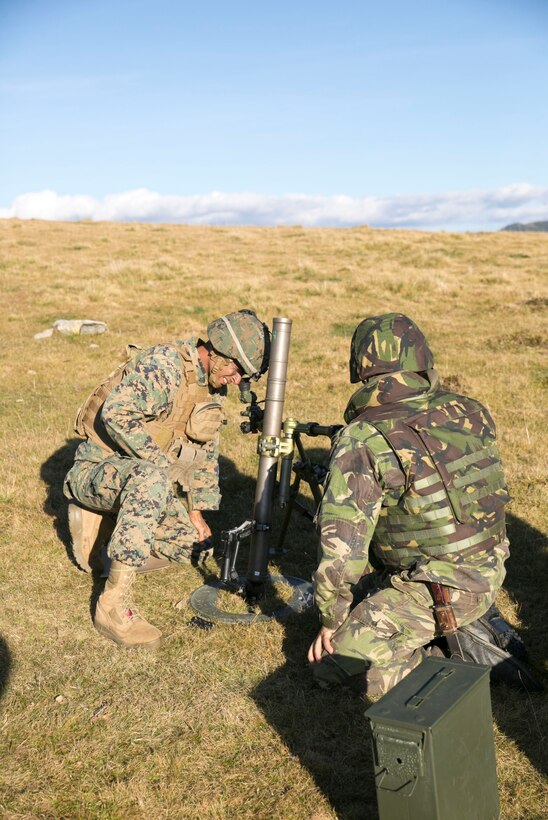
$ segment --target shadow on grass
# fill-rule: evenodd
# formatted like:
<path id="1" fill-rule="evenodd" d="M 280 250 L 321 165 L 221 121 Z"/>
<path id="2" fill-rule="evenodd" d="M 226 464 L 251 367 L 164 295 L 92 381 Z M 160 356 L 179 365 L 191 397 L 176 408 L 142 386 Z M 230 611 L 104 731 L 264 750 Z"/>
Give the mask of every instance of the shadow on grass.
<path id="1" fill-rule="evenodd" d="M 344 690 L 321 691 L 315 688 L 305 660 L 307 649 L 319 626 L 312 611 L 294 617 L 287 622 L 284 650 L 287 663 L 253 689 L 252 698 L 292 753 L 309 772 L 341 820 L 377 816 L 369 724 L 364 717 L 367 702 Z M 507 566 L 508 572 L 505 587 L 517 603 L 523 625 L 520 632 L 529 650 L 533 669 L 540 671 L 547 655 L 548 641 L 545 621 L 546 607 L 546 579 L 548 575 L 548 557 L 546 553 L 546 536 L 517 517 L 508 515 L 508 525 L 512 554 Z M 546 697 L 543 693 L 528 693 L 502 686 L 492 686 L 493 715 L 498 726 L 529 760 L 538 772 L 545 774 L 548 770 Z"/>
<path id="2" fill-rule="evenodd" d="M 548 536 L 512 514 L 507 515 L 507 526 L 510 543 L 510 557 L 506 565 L 507 573 L 504 586 L 517 605 L 522 625 L 518 630 L 528 649 L 531 668 L 546 685 L 546 666 L 548 658 L 548 632 L 546 626 L 546 603 L 548 595 Z M 545 693 L 526 693 L 502 686 L 492 688 L 493 714 L 498 725 L 507 737 L 511 738 L 541 774 L 548 774 L 548 746 L 546 739 L 548 732 L 548 707 Z"/>
<path id="3" fill-rule="evenodd" d="M 11 654 L 7 643 L 4 638 L 0 637 L 0 701 L 8 685 L 10 676 L 12 663 Z"/>
<path id="4" fill-rule="evenodd" d="M 285 664 L 256 686 L 251 693 L 251 697 L 292 754 L 309 773 L 332 806 L 341 820 L 376 819 L 377 811 L 369 727 L 363 714 L 369 703 L 344 690 L 323 691 L 314 686 L 305 656 L 318 627 L 317 615 L 310 609 L 299 615 L 291 615 L 286 622 L 283 649 Z M 316 558 L 316 539 L 312 523 L 295 510 L 288 531 L 284 551 L 277 554 L 273 559 L 283 574 L 310 579 Z M 223 500 L 218 514 L 220 529 L 235 526 L 251 516 L 256 481 L 240 475 L 234 464 L 221 457 L 220 466 Z M 285 514 L 278 509 L 275 500 L 273 514 L 273 535 L 271 544 L 275 545 Z M 324 448 L 307 449 L 307 454 L 314 462 L 325 463 L 329 452 Z M 244 544 L 238 565 L 241 573 L 245 574 L 248 547 Z M 300 497 L 304 506 L 313 509 L 312 499 Z M 283 777 L 283 773 L 272 773 L 275 778 Z"/>
<path id="5" fill-rule="evenodd" d="M 369 703 L 344 689 L 321 690 L 313 684 L 305 658 L 310 641 L 317 628 L 317 617 L 309 611 L 302 615 L 291 616 L 286 625 L 284 648 L 286 663 L 253 689 L 251 697 L 292 754 L 310 774 L 341 820 L 374 819 L 378 817 L 373 770 L 370 731 L 364 713 Z"/>
<path id="6" fill-rule="evenodd" d="M 68 520 L 68 500 L 63 493 L 63 484 L 65 476 L 74 463 L 74 456 L 77 448 L 83 440 L 78 438 L 67 439 L 65 444 L 53 453 L 41 466 L 40 475 L 47 488 L 47 493 L 44 505 L 44 512 L 53 518 L 54 525 L 58 538 L 64 546 L 68 560 L 81 571 L 74 559 Z M 94 565 L 91 575 L 92 581 L 92 588 L 89 603 L 89 609 L 92 620 L 94 615 L 97 601 L 104 587 L 105 579 L 101 577 L 99 565 Z"/>
<path id="7" fill-rule="evenodd" d="M 541 662 L 548 660 L 548 633 L 546 629 L 546 604 L 548 589 L 548 535 L 543 533 L 516 516 L 509 514 L 507 518 L 507 527 L 510 544 L 510 557 L 506 565 L 507 573 L 504 585 L 517 604 L 523 625 L 520 632 L 532 655 Z"/>
<path id="8" fill-rule="evenodd" d="M 52 517 L 58 538 L 65 548 L 68 560 L 77 567 L 73 555 L 68 520 L 68 500 L 63 493 L 63 483 L 65 476 L 74 463 L 74 456 L 77 448 L 82 440 L 78 438 L 70 438 L 43 463 L 40 470 L 40 476 L 46 485 L 47 493 L 43 508 L 45 513 Z M 238 525 L 251 515 L 253 498 L 255 489 L 255 480 L 241 474 L 232 460 L 222 456 L 219 460 L 220 483 L 223 497 L 219 511 L 205 514 L 217 538 L 222 529 Z M 93 565 L 92 586 L 89 605 L 90 614 L 93 619 L 97 600 L 104 587 L 105 579 L 101 577 L 100 565 Z M 198 567 L 206 583 L 216 578 L 205 567 Z"/>
<path id="9" fill-rule="evenodd" d="M 65 444 L 51 455 L 41 466 L 40 475 L 47 488 L 47 494 L 44 504 L 44 511 L 53 519 L 58 538 L 65 547 L 69 560 L 74 563 L 72 552 L 70 535 L 68 523 L 68 502 L 63 493 L 63 481 L 66 474 L 73 464 L 75 451 L 82 440 L 77 438 L 66 439 Z"/>

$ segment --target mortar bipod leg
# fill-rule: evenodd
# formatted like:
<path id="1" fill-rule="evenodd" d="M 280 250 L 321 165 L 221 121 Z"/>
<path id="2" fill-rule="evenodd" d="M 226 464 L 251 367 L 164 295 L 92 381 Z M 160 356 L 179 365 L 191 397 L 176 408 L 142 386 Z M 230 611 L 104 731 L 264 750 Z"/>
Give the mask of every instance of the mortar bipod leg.
<path id="1" fill-rule="evenodd" d="M 298 496 L 301 479 L 299 475 L 296 474 L 292 484 L 288 501 L 285 507 L 285 512 L 275 549 L 275 554 L 279 554 L 283 552 L 283 547 L 286 535 L 295 505 L 295 500 Z"/>

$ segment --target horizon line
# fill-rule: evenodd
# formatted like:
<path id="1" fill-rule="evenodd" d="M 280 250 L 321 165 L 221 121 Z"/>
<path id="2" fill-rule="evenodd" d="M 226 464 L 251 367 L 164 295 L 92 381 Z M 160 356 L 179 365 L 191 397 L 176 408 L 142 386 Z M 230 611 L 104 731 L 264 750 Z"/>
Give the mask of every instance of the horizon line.
<path id="1" fill-rule="evenodd" d="M 108 194 L 101 198 L 83 194 L 59 194 L 51 188 L 18 195 L 8 207 L 0 208 L 0 219 L 34 219 L 59 222 L 127 222 L 147 224 L 175 224 L 245 227 L 355 228 L 359 227 L 436 232 L 491 232 L 501 230 L 513 224 L 525 225 L 548 220 L 548 187 L 521 183 L 513 183 L 496 189 L 456 191 L 432 194 L 415 194 L 355 197 L 344 195 L 323 196 L 302 194 L 267 195 L 247 192 L 235 193 L 215 192 L 183 196 L 161 194 L 146 188 L 136 188 L 117 194 Z"/>

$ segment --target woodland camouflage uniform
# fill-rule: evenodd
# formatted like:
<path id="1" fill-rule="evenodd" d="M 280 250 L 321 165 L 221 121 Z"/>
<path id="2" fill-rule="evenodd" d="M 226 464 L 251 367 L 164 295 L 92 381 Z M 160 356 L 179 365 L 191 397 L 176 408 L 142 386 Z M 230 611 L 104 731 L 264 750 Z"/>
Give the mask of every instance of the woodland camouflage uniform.
<path id="1" fill-rule="evenodd" d="M 458 626 L 467 625 L 487 612 L 504 580 L 508 546 L 505 530 L 504 504 L 509 501 L 495 440 L 495 426 L 487 410 L 478 402 L 441 388 L 431 351 L 423 334 L 411 320 L 400 314 L 392 313 L 364 320 L 356 329 L 351 346 L 351 382 L 364 382 L 351 398 L 344 415 L 347 425 L 334 443 L 326 489 L 319 513 L 320 559 L 313 583 L 323 626 L 336 630 L 331 640 L 336 653 L 311 666 L 319 684 L 358 683 L 371 695 L 383 694 L 419 664 L 424 654 L 423 647 L 440 634 L 433 612 L 433 601 L 427 582 L 434 581 L 449 586 Z"/>

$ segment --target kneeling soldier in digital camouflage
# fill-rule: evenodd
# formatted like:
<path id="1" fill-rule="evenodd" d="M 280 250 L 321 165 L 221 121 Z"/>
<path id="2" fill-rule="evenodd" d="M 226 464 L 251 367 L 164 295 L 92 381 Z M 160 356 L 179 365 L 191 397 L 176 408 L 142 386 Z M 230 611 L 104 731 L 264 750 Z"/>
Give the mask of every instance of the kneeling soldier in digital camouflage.
<path id="1" fill-rule="evenodd" d="M 371 696 L 385 693 L 417 666 L 424 656 L 423 647 L 442 633 L 435 617 L 432 583 L 441 585 L 459 628 L 470 624 L 489 610 L 505 576 L 504 565 L 509 553 L 505 527 L 505 505 L 509 500 L 496 443 L 495 426 L 488 411 L 477 401 L 442 389 L 427 340 L 414 322 L 401 314 L 391 313 L 363 320 L 355 330 L 351 345 L 350 381 L 363 384 L 351 398 L 345 412 L 346 424 L 333 447 L 325 493 L 319 512 L 320 562 L 314 577 L 315 595 L 323 626 L 307 654 L 319 685 L 347 684 Z"/>
<path id="2" fill-rule="evenodd" d="M 85 516 L 97 511 L 114 513 L 116 521 L 108 546 L 110 568 L 105 588 L 98 601 L 93 623 L 99 632 L 122 647 L 157 646 L 162 633 L 137 613 L 129 592 L 137 571 L 156 568 L 170 561 L 189 563 L 198 542 L 206 543 L 212 534 L 201 511 L 218 509 L 220 498 L 218 479 L 219 429 L 224 419 L 222 401 L 229 384 L 239 385 L 243 378 L 257 378 L 267 370 L 270 339 L 268 330 L 253 311 L 241 310 L 216 319 L 208 327 L 208 341 L 196 338 L 156 345 L 132 355 L 97 388 L 80 408 L 75 429 L 88 439 L 77 448 L 74 465 L 65 478 L 64 493 L 73 502 L 70 515 L 75 558 L 81 566 L 86 562 L 91 540 L 85 538 Z"/>

